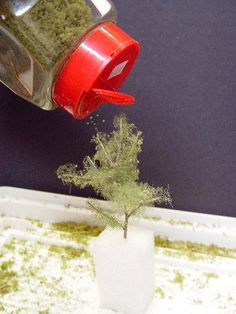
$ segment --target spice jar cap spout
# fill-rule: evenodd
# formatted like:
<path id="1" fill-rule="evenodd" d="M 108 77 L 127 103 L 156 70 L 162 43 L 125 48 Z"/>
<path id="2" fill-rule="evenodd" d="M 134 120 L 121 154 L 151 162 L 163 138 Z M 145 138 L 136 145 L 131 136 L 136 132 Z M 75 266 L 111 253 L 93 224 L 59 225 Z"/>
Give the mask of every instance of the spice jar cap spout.
<path id="1" fill-rule="evenodd" d="M 54 86 L 52 98 L 54 102 L 78 119 L 82 119 L 88 116 L 104 102 L 110 102 L 114 104 L 130 104 L 134 103 L 134 97 L 117 91 L 127 77 L 133 66 L 137 58 L 140 48 L 138 43 L 116 25 L 112 23 L 109 23 L 100 25 L 96 28 L 87 36 L 73 53 L 69 60 L 65 64 Z"/>

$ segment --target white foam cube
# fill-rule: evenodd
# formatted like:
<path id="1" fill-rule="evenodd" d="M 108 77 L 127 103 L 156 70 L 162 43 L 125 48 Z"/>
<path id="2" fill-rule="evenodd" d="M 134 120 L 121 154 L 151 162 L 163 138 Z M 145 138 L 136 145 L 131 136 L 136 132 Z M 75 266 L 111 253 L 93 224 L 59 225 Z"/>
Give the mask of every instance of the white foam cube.
<path id="1" fill-rule="evenodd" d="M 92 250 L 95 264 L 98 295 L 99 306 L 103 308 L 108 308 L 126 314 L 144 314 L 153 297 L 154 291 L 154 236 L 152 231 L 130 226 L 128 232 L 128 237 L 124 240 L 122 230 L 118 229 L 105 229 L 94 241 Z"/>

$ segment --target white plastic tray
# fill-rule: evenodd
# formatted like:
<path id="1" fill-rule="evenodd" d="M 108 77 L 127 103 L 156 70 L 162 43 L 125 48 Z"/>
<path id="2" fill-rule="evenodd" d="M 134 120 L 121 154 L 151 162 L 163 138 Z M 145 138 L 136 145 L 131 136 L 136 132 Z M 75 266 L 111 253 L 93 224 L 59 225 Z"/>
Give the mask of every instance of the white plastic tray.
<path id="1" fill-rule="evenodd" d="M 181 313 L 192 314 L 199 313 L 203 314 L 218 313 L 236 314 L 236 251 L 234 256 L 229 257 L 225 256 L 203 256 L 199 259 L 190 259 L 172 249 L 158 249 L 156 253 L 156 295 L 147 313 L 164 314 L 176 314 Z M 69 245 L 63 240 L 46 238 L 36 232 L 32 235 L 27 234 L 27 222 L 24 218 L 39 220 L 50 223 L 63 221 L 86 222 L 92 225 L 96 224 L 87 207 L 87 200 L 83 198 L 22 189 L 9 187 L 0 187 L 0 234 L 0 246 L 13 238 L 23 239 L 59 245 Z M 145 217 L 134 220 L 133 224 L 153 229 L 155 234 L 176 241 L 188 241 L 208 245 L 213 244 L 223 248 L 236 249 L 236 219 L 234 218 L 186 212 L 159 208 L 149 208 L 145 213 Z M 79 309 L 59 312 L 49 311 L 50 314 L 71 313 L 113 313 L 112 311 L 100 310 L 96 308 L 96 302 L 95 298 L 96 292 L 94 280 L 90 278 L 91 291 L 86 296 Z M 1 234 L 4 227 L 10 227 L 7 233 Z M 109 204 L 101 201 L 102 205 L 109 208 Z M 181 274 L 181 280 L 177 280 L 178 274 Z M 39 313 L 32 310 L 29 314 Z M 76 244 L 70 243 L 73 247 Z"/>

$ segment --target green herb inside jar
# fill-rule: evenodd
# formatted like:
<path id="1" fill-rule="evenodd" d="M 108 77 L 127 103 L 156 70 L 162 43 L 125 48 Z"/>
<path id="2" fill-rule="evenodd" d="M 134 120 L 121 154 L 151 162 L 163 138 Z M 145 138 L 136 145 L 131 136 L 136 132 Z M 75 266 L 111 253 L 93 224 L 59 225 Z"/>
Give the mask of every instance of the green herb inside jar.
<path id="1" fill-rule="evenodd" d="M 10 31 L 23 45 L 39 63 L 51 69 L 55 63 L 64 55 L 67 50 L 71 48 L 76 41 L 81 37 L 92 24 L 92 13 L 90 8 L 84 0 L 42 0 L 38 1 L 29 9 L 24 14 L 17 16 L 10 11 L 11 5 L 7 1 L 0 0 L 0 6 L 5 16 L 4 24 Z"/>

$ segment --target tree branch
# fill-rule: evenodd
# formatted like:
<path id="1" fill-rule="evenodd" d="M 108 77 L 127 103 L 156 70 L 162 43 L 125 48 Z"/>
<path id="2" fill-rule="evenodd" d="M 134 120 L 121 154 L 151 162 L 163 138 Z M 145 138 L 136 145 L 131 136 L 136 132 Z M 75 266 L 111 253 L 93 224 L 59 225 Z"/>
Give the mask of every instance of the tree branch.
<path id="1" fill-rule="evenodd" d="M 103 150 L 106 157 L 109 162 L 111 167 L 115 166 L 114 165 L 114 162 L 113 164 L 112 160 L 106 150 L 103 144 L 98 135 L 97 134 L 97 138 L 99 143 Z"/>
<path id="2" fill-rule="evenodd" d="M 137 212 L 141 207 L 145 206 L 145 204 L 155 203 L 155 202 L 159 200 L 160 196 L 159 197 L 155 197 L 150 199 L 146 201 L 144 202 L 146 203 L 142 203 L 130 212 L 128 214 L 128 218 L 129 218 Z"/>
<path id="3" fill-rule="evenodd" d="M 89 156 L 87 156 L 87 158 L 90 164 L 97 170 L 98 170 L 97 166 L 95 164 Z"/>
<path id="4" fill-rule="evenodd" d="M 127 239 L 128 227 L 129 216 L 127 212 L 125 212 L 125 220 L 123 229 L 124 231 L 124 238 Z"/>
<path id="5" fill-rule="evenodd" d="M 0 286 L 0 290 L 4 289 L 4 288 L 9 286 L 9 284 L 5 283 L 4 285 Z"/>
<path id="6" fill-rule="evenodd" d="M 124 120 L 120 119 L 120 151 L 122 154 L 122 140 L 123 126 L 123 121 Z"/>
<path id="7" fill-rule="evenodd" d="M 112 220 L 114 223 L 115 224 L 121 228 L 124 229 L 124 227 L 120 222 L 110 215 L 105 213 L 101 210 L 95 206 L 90 202 L 88 201 L 89 206 L 93 209 L 96 213 L 101 215 L 106 219 Z"/>
<path id="8" fill-rule="evenodd" d="M 114 138 L 117 145 L 118 149 L 116 160 L 116 164 L 119 160 L 122 152 L 121 149 L 121 143 L 119 143 L 115 135 L 114 134 Z"/>

